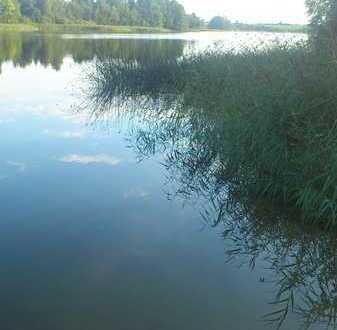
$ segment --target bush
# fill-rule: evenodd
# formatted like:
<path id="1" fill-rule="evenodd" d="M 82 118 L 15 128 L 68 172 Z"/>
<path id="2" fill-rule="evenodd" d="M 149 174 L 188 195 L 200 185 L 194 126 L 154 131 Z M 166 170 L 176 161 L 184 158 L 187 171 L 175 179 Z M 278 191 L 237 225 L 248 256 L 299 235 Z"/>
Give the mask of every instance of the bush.
<path id="1" fill-rule="evenodd" d="M 222 30 L 227 29 L 231 26 L 231 22 L 225 17 L 220 16 L 216 16 L 212 18 L 208 24 L 208 27 L 211 29 L 215 29 Z"/>

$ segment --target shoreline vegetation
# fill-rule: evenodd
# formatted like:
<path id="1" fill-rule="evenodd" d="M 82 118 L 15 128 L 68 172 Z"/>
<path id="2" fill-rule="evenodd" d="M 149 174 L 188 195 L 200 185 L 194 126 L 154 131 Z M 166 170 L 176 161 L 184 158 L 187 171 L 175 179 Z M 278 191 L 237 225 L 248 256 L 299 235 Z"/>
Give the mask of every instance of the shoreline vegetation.
<path id="1" fill-rule="evenodd" d="M 0 32 L 30 32 L 53 33 L 127 33 L 169 33 L 174 31 L 168 29 L 152 27 L 136 26 L 113 26 L 107 25 L 85 24 L 18 24 L 0 24 Z"/>
<path id="2" fill-rule="evenodd" d="M 336 271 L 335 259 L 337 242 L 333 231 L 327 231 L 319 225 L 308 222 L 302 223 L 297 212 L 286 213 L 283 204 L 271 203 L 264 199 L 247 198 L 230 189 L 239 185 L 239 181 L 230 183 L 221 163 L 226 165 L 226 156 L 234 154 L 236 144 L 230 151 L 224 143 L 236 141 L 237 133 L 230 141 L 226 136 L 226 129 L 223 125 L 223 113 L 219 111 L 211 111 L 209 106 L 198 109 L 194 106 L 189 107 L 190 103 L 185 97 L 193 91 L 193 85 L 190 81 L 193 63 L 189 57 L 189 64 L 184 68 L 175 66 L 173 59 L 167 59 L 159 66 L 167 72 L 156 78 L 157 68 L 137 59 L 138 70 L 134 61 L 128 64 L 124 61 L 124 65 L 113 61 L 100 63 L 94 70 L 94 76 L 87 76 L 92 88 L 88 94 L 88 106 L 78 110 L 90 113 L 89 124 L 107 127 L 111 121 L 124 116 L 132 122 L 136 120 L 137 124 L 131 126 L 127 139 L 129 148 L 135 153 L 137 160 L 149 159 L 160 153 L 161 165 L 165 168 L 167 181 L 175 187 L 169 196 L 176 196 L 195 205 L 200 198 L 205 202 L 200 212 L 206 226 L 217 228 L 226 243 L 226 261 L 248 266 L 252 271 L 260 261 L 269 265 L 264 268 L 272 272 L 262 281 L 275 283 L 276 297 L 270 302 L 270 312 L 262 317 L 262 320 L 275 325 L 275 329 L 289 329 L 287 320 L 294 309 L 300 316 L 305 330 L 318 323 L 331 324 L 331 320 L 337 320 L 337 312 L 334 306 Z M 184 85 L 192 87 L 183 96 L 184 102 L 173 96 L 176 90 L 184 90 L 183 85 L 177 86 L 175 77 L 183 77 L 184 72 L 189 74 Z M 281 49 L 279 53 L 268 51 L 265 55 L 267 60 L 283 54 Z M 234 67 L 234 57 L 227 54 L 229 61 L 229 70 Z M 204 63 L 194 62 L 199 68 L 195 74 L 199 75 Z M 254 58 L 252 53 L 246 53 L 237 62 L 237 67 L 245 56 Z M 219 76 L 214 77 L 217 83 L 223 71 L 223 65 Z M 215 52 L 209 58 L 214 64 Z M 132 73 L 123 82 L 122 77 Z M 209 87 L 201 96 L 213 89 Z M 174 73 L 168 68 L 178 68 Z M 242 128 L 247 125 L 248 119 L 243 123 Z M 227 137 L 231 138 L 232 131 L 228 132 Z M 255 61 L 245 63 L 248 67 Z M 269 64 L 261 63 L 266 69 Z M 233 104 L 238 103 L 235 95 Z M 206 57 L 198 57 L 203 61 Z M 117 79 L 113 84 L 113 76 Z M 196 91 L 194 97 L 201 91 Z M 195 104 L 200 104 L 200 98 Z M 105 84 L 110 79 L 111 83 Z"/>
<path id="3" fill-rule="evenodd" d="M 32 23 L 0 23 L 0 32 L 42 32 L 51 33 L 126 33 L 124 34 L 133 33 L 167 33 L 190 32 L 207 32 L 205 31 L 214 32 L 214 31 L 221 32 L 263 32 L 286 33 L 308 33 L 308 27 L 305 25 L 279 24 L 247 24 L 235 23 L 225 29 L 211 29 L 207 28 L 193 29 L 182 31 L 178 31 L 159 27 L 137 26 L 102 25 L 96 24 L 56 24 L 50 23 L 46 24 Z"/>
<path id="4" fill-rule="evenodd" d="M 129 61 L 125 62 L 111 60 L 98 63 L 92 76 L 91 101 L 96 99 L 101 106 L 103 99 L 109 107 L 117 99 L 122 106 L 130 100 L 141 100 L 142 110 L 147 111 L 143 100 L 148 100 L 150 110 L 153 105 L 160 105 L 158 113 L 174 111 L 184 126 L 190 128 L 187 145 L 201 146 L 207 157 L 197 162 L 214 174 L 214 180 L 220 180 L 226 183 L 228 192 L 244 199 L 257 198 L 265 199 L 294 213 L 304 222 L 321 224 L 326 228 L 337 225 L 337 118 L 336 114 L 337 102 L 337 3 L 331 0 L 329 6 L 317 8 L 314 4 L 308 4 L 312 18 L 308 41 L 296 44 L 278 45 L 270 49 L 244 49 L 238 53 L 234 51 L 209 50 L 201 54 L 186 55 L 182 58 L 152 62 Z"/>
<path id="5" fill-rule="evenodd" d="M 242 199 L 257 198 L 266 198 L 277 205 L 282 205 L 292 211 L 300 210 L 306 221 L 319 220 L 331 224 L 337 224 L 336 158 L 334 152 L 337 145 L 337 135 L 336 122 L 333 118 L 337 104 L 337 97 L 330 85 L 337 85 L 337 67 L 335 63 L 327 64 L 327 58 L 314 53 L 307 44 L 275 46 L 271 49 L 247 49 L 239 52 L 216 50 L 194 55 L 186 55 L 180 60 L 171 59 L 154 62 L 123 62 L 110 60 L 97 63 L 92 81 L 94 93 L 88 97 L 92 100 L 97 99 L 100 105 L 104 99 L 108 105 L 116 103 L 110 100 L 118 100 L 121 107 L 129 108 L 129 100 L 141 100 L 143 110 L 151 109 L 153 105 L 159 104 L 158 113 L 170 113 L 172 104 L 179 115 L 175 115 L 186 127 L 194 127 L 189 134 L 189 145 L 201 145 L 207 152 L 206 160 L 200 159 L 200 163 L 216 173 L 216 177 L 226 183 L 231 194 L 240 195 Z M 144 107 L 144 100 L 148 100 L 150 106 Z"/>

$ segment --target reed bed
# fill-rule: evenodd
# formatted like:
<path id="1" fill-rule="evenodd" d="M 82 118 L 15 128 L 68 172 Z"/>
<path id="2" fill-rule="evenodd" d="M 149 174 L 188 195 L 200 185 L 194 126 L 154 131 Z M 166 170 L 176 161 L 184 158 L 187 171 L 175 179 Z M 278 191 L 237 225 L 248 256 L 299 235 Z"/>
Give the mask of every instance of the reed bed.
<path id="1" fill-rule="evenodd" d="M 104 103 L 112 98 L 126 101 L 132 99 L 151 100 L 152 108 L 155 100 L 172 99 L 173 94 L 179 102 L 179 106 L 174 109 L 181 117 L 188 118 L 195 129 L 194 138 L 199 136 L 221 163 L 221 174 L 240 194 L 266 198 L 276 203 L 298 209 L 307 221 L 321 222 L 327 226 L 337 224 L 337 61 L 316 52 L 306 44 L 276 46 L 271 49 L 247 49 L 240 52 L 215 50 L 196 55 L 187 55 L 181 58 L 171 59 L 166 58 L 144 62 L 135 61 L 111 60 L 97 63 L 96 68 L 91 76 L 91 97 Z M 164 102 L 156 102 L 162 106 Z"/>

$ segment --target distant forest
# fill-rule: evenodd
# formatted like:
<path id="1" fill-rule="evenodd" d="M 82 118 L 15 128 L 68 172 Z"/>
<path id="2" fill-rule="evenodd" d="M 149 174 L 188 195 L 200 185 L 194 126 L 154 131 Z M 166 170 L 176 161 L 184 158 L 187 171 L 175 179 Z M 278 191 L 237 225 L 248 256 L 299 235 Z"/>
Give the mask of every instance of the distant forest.
<path id="1" fill-rule="evenodd" d="M 7 23 L 28 23 L 32 22 L 41 23 L 54 23 L 58 24 L 77 23 L 95 23 L 101 25 L 117 25 L 140 26 L 158 27 L 180 31 L 202 27 L 204 23 L 201 19 L 194 14 L 188 15 L 182 5 L 174 0 L 0 0 L 0 22 Z"/>

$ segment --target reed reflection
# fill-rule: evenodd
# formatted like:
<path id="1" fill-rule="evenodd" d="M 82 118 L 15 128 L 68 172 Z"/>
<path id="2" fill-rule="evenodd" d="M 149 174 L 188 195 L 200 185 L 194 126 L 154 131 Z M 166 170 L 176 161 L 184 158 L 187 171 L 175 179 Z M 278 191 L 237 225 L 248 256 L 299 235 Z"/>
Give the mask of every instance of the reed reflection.
<path id="1" fill-rule="evenodd" d="M 169 179 L 177 189 L 170 198 L 179 197 L 185 200 L 203 201 L 202 215 L 207 225 L 220 228 L 225 244 L 225 254 L 228 262 L 244 263 L 252 269 L 264 265 L 268 270 L 268 278 L 260 278 L 261 282 L 272 283 L 275 291 L 275 300 L 270 302 L 270 314 L 261 317 L 279 328 L 286 327 L 287 318 L 294 313 L 300 316 L 306 329 L 321 323 L 332 329 L 337 329 L 337 240 L 334 232 L 328 233 L 315 226 L 307 226 L 294 211 L 280 204 L 268 202 L 242 189 L 241 180 L 228 170 L 230 159 L 226 148 L 235 147 L 226 145 L 226 129 L 216 111 L 210 112 L 199 95 L 193 94 L 193 84 L 187 84 L 180 72 L 179 58 L 160 58 L 154 63 L 139 59 L 109 60 L 97 63 L 90 75 L 86 107 L 80 111 L 90 111 L 92 124 L 106 124 L 123 116 L 138 124 L 131 125 L 129 133 L 130 144 L 140 159 L 148 158 L 160 154 L 164 157 L 163 165 L 167 171 Z"/>

